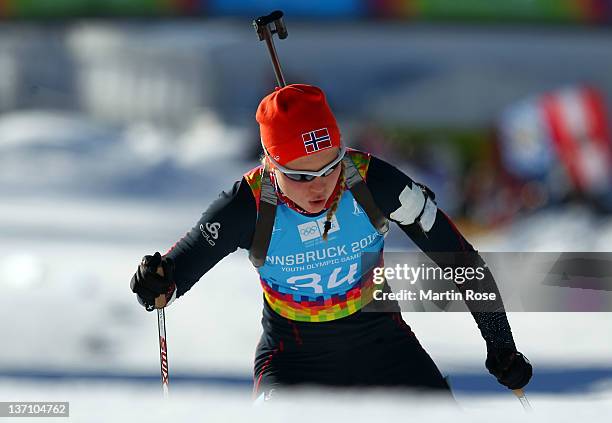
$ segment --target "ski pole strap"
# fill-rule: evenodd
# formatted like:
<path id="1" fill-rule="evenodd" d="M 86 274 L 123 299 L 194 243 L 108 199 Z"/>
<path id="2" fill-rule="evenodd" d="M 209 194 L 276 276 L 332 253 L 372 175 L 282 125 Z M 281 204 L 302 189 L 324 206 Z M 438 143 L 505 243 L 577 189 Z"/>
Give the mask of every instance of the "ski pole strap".
<path id="1" fill-rule="evenodd" d="M 261 180 L 261 188 L 258 215 L 252 243 L 249 253 L 249 259 L 255 267 L 260 267 L 264 265 L 267 253 L 272 235 L 276 212 L 277 201 L 277 197 L 275 189 L 272 183 L 267 165 L 263 168 L 263 174 Z"/>
<path id="2" fill-rule="evenodd" d="M 345 166 L 345 173 L 346 183 L 353 196 L 357 202 L 364 210 L 372 224 L 379 233 L 383 235 L 387 233 L 389 229 L 389 225 L 388 220 L 376 204 L 371 193 L 361 175 L 354 164 L 353 160 L 349 157 L 346 156 L 342 159 Z"/>

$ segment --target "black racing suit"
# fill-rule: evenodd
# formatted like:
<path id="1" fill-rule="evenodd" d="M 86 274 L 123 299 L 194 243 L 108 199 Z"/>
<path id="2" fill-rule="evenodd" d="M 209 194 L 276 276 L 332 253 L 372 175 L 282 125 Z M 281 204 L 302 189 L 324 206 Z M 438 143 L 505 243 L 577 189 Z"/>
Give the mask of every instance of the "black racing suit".
<path id="1" fill-rule="evenodd" d="M 448 391 L 448 386 L 430 357 L 421 346 L 399 312 L 372 313 L 359 311 L 346 317 L 326 322 L 304 322 L 291 320 L 281 316 L 271 309 L 264 298 L 262 325 L 264 330 L 256 351 L 254 371 L 254 394 L 282 386 L 302 384 L 312 384 L 330 386 L 382 386 L 427 388 Z M 224 257 L 239 248 L 250 249 L 257 216 L 256 202 L 249 184 L 243 178 L 211 205 L 192 230 L 176 243 L 167 254 L 175 263 L 175 280 L 178 298 L 184 294 L 210 269 Z M 415 184 L 409 177 L 385 161 L 372 157 L 368 169 L 366 181 L 377 205 L 387 217 L 401 205 L 399 195 L 405 187 Z M 447 216 L 438 208 L 434 224 L 426 234 L 417 224 L 398 225 L 423 252 L 445 252 L 474 251 Z M 512 334 L 504 311 L 495 313 L 472 312 L 488 347 L 515 348 Z M 218 238 L 212 243 L 202 238 L 207 235 L 202 229 L 209 222 L 219 223 Z"/>

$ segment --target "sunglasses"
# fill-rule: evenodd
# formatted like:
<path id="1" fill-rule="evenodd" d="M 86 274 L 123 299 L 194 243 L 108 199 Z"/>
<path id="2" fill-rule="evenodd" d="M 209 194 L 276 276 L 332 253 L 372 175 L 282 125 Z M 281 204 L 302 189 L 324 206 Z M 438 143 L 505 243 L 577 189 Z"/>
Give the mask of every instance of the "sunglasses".
<path id="1" fill-rule="evenodd" d="M 336 158 L 331 162 L 319 170 L 317 171 L 295 170 L 289 169 L 284 167 L 278 163 L 267 154 L 267 158 L 271 161 L 276 168 L 288 178 L 297 182 L 310 182 L 316 177 L 325 177 L 331 175 L 340 164 L 346 152 L 346 147 L 342 146 Z"/>

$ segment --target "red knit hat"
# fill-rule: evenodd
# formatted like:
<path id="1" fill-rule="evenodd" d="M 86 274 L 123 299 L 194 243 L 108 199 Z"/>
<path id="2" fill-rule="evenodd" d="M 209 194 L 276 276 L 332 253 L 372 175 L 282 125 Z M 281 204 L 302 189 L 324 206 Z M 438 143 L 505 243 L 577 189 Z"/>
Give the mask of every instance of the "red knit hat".
<path id="1" fill-rule="evenodd" d="M 334 116 L 328 105 L 323 91 L 318 87 L 301 84 L 293 84 L 277 89 L 262 100 L 257 110 L 256 118 L 260 126 L 260 132 L 262 143 L 266 151 L 274 160 L 283 165 L 295 159 L 329 148 L 340 146 L 340 133 Z"/>

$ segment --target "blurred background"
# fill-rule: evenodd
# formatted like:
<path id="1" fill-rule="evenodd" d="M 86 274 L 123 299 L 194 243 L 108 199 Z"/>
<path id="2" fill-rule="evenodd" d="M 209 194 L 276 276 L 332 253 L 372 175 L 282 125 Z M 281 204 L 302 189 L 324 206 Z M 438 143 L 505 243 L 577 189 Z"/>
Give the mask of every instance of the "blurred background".
<path id="1" fill-rule="evenodd" d="M 260 148 L 254 112 L 261 98 L 276 86 L 265 44 L 259 42 L 251 24 L 253 18 L 282 8 L 290 37 L 276 43 L 287 81 L 323 87 L 338 118 L 345 143 L 386 159 L 435 192 L 438 203 L 479 251 L 609 251 L 612 240 L 612 0 L 461 0 L 291 0 L 0 0 L 0 287 L 5 299 L 0 311 L 3 339 L 0 350 L 0 400 L 72 400 L 72 415 L 90 422 L 83 410 L 101 408 L 112 398 L 120 416 L 135 413 L 126 400 L 132 396 L 149 408 L 158 403 L 159 366 L 156 319 L 137 304 L 127 285 L 142 255 L 165 250 L 193 226 L 212 199 L 257 164 Z M 260 332 L 261 294 L 257 277 L 243 250 L 225 259 L 167 311 L 171 384 L 186 416 L 200 411 L 203 400 L 209 413 L 222 413 L 228 406 L 217 397 L 234 397 L 236 409 L 249 412 L 252 359 Z M 562 421 L 572 414 L 568 401 L 601 416 L 600 407 L 612 407 L 612 315 L 608 313 L 511 313 L 509 317 L 519 349 L 530 358 L 537 372 L 528 388 L 533 402 Z M 520 411 L 520 404 L 484 370 L 485 346 L 470 315 L 414 313 L 403 315 L 443 372 L 448 375 L 463 408 L 488 410 L 500 406 Z M 394 231 L 387 239 L 388 250 L 414 250 L 409 240 Z"/>

